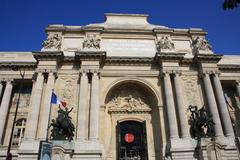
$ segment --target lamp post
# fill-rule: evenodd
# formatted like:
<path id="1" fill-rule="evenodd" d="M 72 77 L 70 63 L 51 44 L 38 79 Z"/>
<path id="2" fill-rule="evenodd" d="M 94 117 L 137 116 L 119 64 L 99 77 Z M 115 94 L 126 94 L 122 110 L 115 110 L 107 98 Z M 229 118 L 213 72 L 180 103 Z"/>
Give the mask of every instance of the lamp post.
<path id="1" fill-rule="evenodd" d="M 14 71 L 19 71 L 20 73 L 21 79 L 20 83 L 18 96 L 17 101 L 16 108 L 14 116 L 14 120 L 13 121 L 11 133 L 9 142 L 7 152 L 6 160 L 12 160 L 12 155 L 10 151 L 11 151 L 11 145 L 14 131 L 16 120 L 18 109 L 19 107 L 20 97 L 22 90 L 23 82 L 25 74 L 25 70 L 23 69 L 22 71 L 21 68 L 18 66 L 13 66 L 10 68 Z"/>

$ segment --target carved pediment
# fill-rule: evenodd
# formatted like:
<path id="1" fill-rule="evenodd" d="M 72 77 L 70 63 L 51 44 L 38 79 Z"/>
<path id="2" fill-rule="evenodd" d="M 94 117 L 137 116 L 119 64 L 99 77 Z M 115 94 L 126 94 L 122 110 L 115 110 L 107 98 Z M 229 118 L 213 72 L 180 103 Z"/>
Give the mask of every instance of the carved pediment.
<path id="1" fill-rule="evenodd" d="M 132 95 L 130 95 L 126 97 L 117 96 L 119 97 L 113 97 L 113 98 L 108 104 L 109 107 L 108 110 L 110 113 L 113 112 L 149 112 L 151 111 L 151 107 L 150 109 L 149 105 L 145 104 L 140 97 L 136 98 L 132 97 Z"/>

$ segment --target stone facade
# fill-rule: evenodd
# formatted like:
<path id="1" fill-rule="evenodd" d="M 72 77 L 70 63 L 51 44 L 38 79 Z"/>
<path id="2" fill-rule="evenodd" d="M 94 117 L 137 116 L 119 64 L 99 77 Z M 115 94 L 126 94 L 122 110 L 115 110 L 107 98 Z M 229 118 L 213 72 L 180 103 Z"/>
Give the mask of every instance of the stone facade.
<path id="1" fill-rule="evenodd" d="M 120 127 L 127 123 L 140 125 L 142 149 L 134 159 L 149 160 L 174 159 L 178 160 L 195 159 L 219 159 L 226 160 L 239 159 L 239 144 L 240 129 L 239 125 L 240 105 L 240 56 L 221 55 L 213 53 L 211 44 L 205 39 L 206 32 L 198 28 L 183 29 L 169 28 L 165 26 L 148 24 L 147 15 L 131 14 L 106 14 L 106 22 L 81 26 L 50 25 L 45 29 L 48 36 L 43 42 L 41 52 L 1 52 L 0 61 L 0 138 L 1 142 L 0 149 L 0 159 L 5 159 L 16 107 L 16 96 L 20 94 L 20 103 L 17 115 L 17 121 L 15 125 L 13 142 L 11 149 L 14 159 L 25 160 L 35 160 L 38 156 L 40 141 L 51 135 L 48 129 L 49 121 L 57 117 L 58 106 L 50 103 L 52 89 L 57 94 L 58 98 L 66 102 L 68 107 L 73 109 L 70 116 L 75 127 L 74 139 L 70 142 L 49 140 L 53 143 L 52 160 L 121 160 L 123 143 L 119 136 L 126 131 Z M 188 121 L 190 114 L 187 109 L 189 105 L 195 105 L 200 108 L 205 106 L 212 115 L 216 134 L 215 141 L 211 141 L 211 137 L 198 140 L 190 137 Z M 18 71 L 11 69 L 16 66 L 25 74 L 23 79 Z M 18 91 L 20 85 L 27 90 Z M 128 133 L 134 133 L 130 129 Z"/>

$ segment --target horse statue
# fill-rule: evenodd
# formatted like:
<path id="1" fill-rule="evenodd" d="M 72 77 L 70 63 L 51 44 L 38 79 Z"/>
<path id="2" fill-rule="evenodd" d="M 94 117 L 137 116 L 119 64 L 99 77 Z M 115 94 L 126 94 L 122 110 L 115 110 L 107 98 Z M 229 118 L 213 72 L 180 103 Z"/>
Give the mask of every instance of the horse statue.
<path id="1" fill-rule="evenodd" d="M 50 125 L 50 128 L 52 125 L 53 129 L 52 127 L 50 138 L 53 140 L 69 140 L 69 141 L 73 140 L 75 128 L 71 120 L 72 119 L 69 115 L 69 114 L 73 109 L 72 107 L 69 111 L 66 107 L 64 111 L 59 105 L 58 115 L 56 119 L 52 119 L 52 121 Z"/>

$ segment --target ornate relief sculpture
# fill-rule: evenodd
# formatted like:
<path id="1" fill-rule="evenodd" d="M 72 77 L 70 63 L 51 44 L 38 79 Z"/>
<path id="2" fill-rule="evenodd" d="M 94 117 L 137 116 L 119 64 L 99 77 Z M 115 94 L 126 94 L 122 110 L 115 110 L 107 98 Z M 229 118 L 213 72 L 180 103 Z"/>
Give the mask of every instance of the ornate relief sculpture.
<path id="1" fill-rule="evenodd" d="M 114 97 L 109 103 L 109 107 L 110 105 L 109 109 L 111 110 L 115 110 L 115 109 L 120 111 L 120 110 L 124 111 L 124 110 L 129 112 L 136 111 L 141 111 L 145 110 L 147 111 L 151 111 L 150 107 L 142 101 L 142 100 L 139 96 L 137 99 L 135 98 L 130 94 L 128 97 L 120 97 L 122 96 Z"/>
<path id="2" fill-rule="evenodd" d="M 42 44 L 43 49 L 51 49 L 60 50 L 62 42 L 62 37 L 58 34 L 49 34 L 47 38 Z"/>
<path id="3" fill-rule="evenodd" d="M 160 52 L 162 50 L 173 50 L 175 48 L 174 45 L 174 44 L 171 38 L 167 36 L 162 36 L 160 40 L 158 40 L 156 46 L 157 44 L 157 51 Z"/>
<path id="4" fill-rule="evenodd" d="M 101 39 L 99 38 L 95 35 L 87 35 L 83 43 L 83 49 L 98 49 L 96 50 L 100 49 L 100 45 Z"/>
<path id="5" fill-rule="evenodd" d="M 192 44 L 194 49 L 198 51 L 201 50 L 205 51 L 209 51 L 212 50 L 212 47 L 207 40 L 203 37 L 197 37 L 193 40 Z"/>

